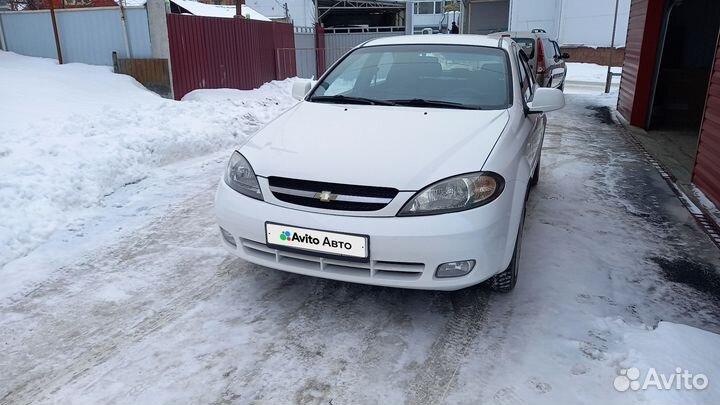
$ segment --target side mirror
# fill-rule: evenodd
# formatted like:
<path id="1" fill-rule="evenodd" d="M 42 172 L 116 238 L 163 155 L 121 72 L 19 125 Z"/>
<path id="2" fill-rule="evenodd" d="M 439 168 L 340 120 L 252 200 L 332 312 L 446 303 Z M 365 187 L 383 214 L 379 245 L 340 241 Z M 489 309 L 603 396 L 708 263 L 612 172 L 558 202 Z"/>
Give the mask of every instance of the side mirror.
<path id="1" fill-rule="evenodd" d="M 292 90 L 292 97 L 298 100 L 302 100 L 308 93 L 311 89 L 314 84 L 314 81 L 309 79 L 298 79 L 293 83 Z"/>
<path id="2" fill-rule="evenodd" d="M 552 88 L 541 88 L 537 88 L 532 101 L 528 105 L 528 113 L 541 113 L 548 112 L 560 109 L 565 106 L 564 94 L 561 90 Z"/>
<path id="3" fill-rule="evenodd" d="M 564 53 L 563 52 L 561 56 L 562 58 L 563 59 L 569 59 L 570 57 L 569 53 L 565 52 Z"/>

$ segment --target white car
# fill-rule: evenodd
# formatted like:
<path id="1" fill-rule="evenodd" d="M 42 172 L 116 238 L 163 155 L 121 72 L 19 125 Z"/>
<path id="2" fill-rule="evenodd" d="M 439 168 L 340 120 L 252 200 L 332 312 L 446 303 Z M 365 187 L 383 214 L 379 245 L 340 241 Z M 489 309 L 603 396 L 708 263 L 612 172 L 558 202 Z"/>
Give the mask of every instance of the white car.
<path id="1" fill-rule="evenodd" d="M 369 41 L 348 52 L 318 82 L 298 81 L 292 91 L 301 101 L 255 134 L 233 153 L 216 193 L 216 214 L 223 243 L 230 251 L 249 262 L 284 271 L 363 284 L 430 290 L 456 290 L 488 280 L 497 291 L 510 291 L 516 283 L 526 198 L 531 185 L 537 181 L 547 112 L 565 106 L 561 90 L 537 87 L 523 51 L 511 39 L 469 35 L 437 35 L 429 36 L 396 36 Z"/>

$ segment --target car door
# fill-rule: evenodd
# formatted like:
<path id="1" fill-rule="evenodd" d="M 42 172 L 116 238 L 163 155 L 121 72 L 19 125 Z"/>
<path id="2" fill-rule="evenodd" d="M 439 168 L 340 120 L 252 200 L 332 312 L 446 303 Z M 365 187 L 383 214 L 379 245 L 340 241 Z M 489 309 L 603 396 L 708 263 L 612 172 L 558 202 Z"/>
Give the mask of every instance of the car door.
<path id="1" fill-rule="evenodd" d="M 553 54 L 552 58 L 553 68 L 550 72 L 551 72 L 551 86 L 555 88 L 559 88 L 563 85 L 566 75 L 567 70 L 565 62 L 558 44 L 556 41 L 550 40 L 552 46 Z"/>
<path id="2" fill-rule="evenodd" d="M 562 79 L 558 79 L 558 87 L 563 85 L 565 82 L 565 77 L 567 77 L 567 65 L 565 65 L 565 59 L 563 56 L 562 50 L 560 50 L 560 45 L 555 41 L 551 41 L 555 50 L 555 54 L 558 59 L 559 68 L 562 72 Z"/>
<path id="3" fill-rule="evenodd" d="M 525 117 L 530 123 L 530 132 L 528 135 L 525 146 L 525 153 L 531 172 L 539 159 L 545 124 L 545 114 L 530 114 L 526 113 Z M 539 86 L 536 82 L 527 57 L 523 51 L 519 51 L 517 54 L 519 74 L 521 81 L 521 91 L 523 95 L 523 102 L 526 107 L 532 101 L 535 91 Z"/>

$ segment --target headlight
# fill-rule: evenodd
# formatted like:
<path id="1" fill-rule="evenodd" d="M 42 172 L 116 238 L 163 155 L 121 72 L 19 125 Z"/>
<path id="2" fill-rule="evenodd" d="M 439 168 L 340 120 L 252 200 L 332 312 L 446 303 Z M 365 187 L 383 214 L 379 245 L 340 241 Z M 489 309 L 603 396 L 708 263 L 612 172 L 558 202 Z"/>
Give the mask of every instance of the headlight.
<path id="1" fill-rule="evenodd" d="M 504 187 L 504 180 L 500 175 L 490 172 L 476 172 L 457 176 L 442 180 L 427 187 L 419 192 L 405 204 L 397 216 L 429 215 L 461 211 L 477 207 L 489 203 L 499 196 Z"/>
<path id="2" fill-rule="evenodd" d="M 239 152 L 235 151 L 230 158 L 225 175 L 224 180 L 227 185 L 236 191 L 246 196 L 261 200 L 263 199 L 261 190 L 255 174 L 249 163 Z"/>

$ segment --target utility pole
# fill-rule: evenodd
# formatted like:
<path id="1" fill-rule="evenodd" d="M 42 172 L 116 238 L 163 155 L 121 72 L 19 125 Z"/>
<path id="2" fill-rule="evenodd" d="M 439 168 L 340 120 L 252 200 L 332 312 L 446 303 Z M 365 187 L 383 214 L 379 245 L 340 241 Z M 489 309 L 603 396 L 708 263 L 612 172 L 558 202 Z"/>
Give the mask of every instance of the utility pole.
<path id="1" fill-rule="evenodd" d="M 319 14 L 319 0 L 314 0 L 315 10 L 315 23 L 317 27 L 320 23 Z"/>
<path id="2" fill-rule="evenodd" d="M 132 54 L 130 42 L 129 35 L 127 27 L 127 20 L 125 8 L 124 4 L 125 0 L 119 0 L 118 2 L 120 11 L 121 25 L 126 54 L 126 58 L 132 58 Z"/>
<path id="3" fill-rule="evenodd" d="M 615 37 L 617 21 L 619 0 L 616 0 L 614 18 L 610 50 L 608 59 L 608 63 L 606 79 L 605 92 L 606 94 L 610 92 L 611 83 L 612 81 L 613 73 L 611 72 L 612 60 L 614 54 L 615 46 L 614 48 L 615 41 Z"/>
<path id="4" fill-rule="evenodd" d="M 55 42 L 58 59 L 59 64 L 63 64 L 63 59 L 60 41 L 58 30 L 56 17 L 55 10 L 54 0 L 47 0 L 49 1 L 51 20 L 53 28 Z"/>
<path id="5" fill-rule="evenodd" d="M 236 11 L 235 18 L 244 18 L 243 14 L 242 13 L 242 4 L 243 6 L 245 4 L 245 0 L 236 0 Z"/>

